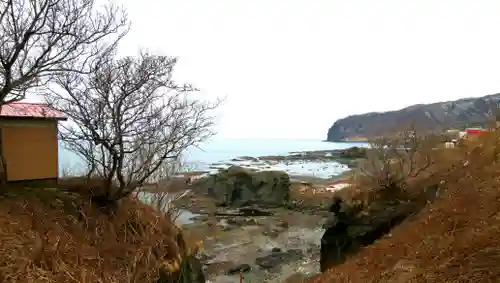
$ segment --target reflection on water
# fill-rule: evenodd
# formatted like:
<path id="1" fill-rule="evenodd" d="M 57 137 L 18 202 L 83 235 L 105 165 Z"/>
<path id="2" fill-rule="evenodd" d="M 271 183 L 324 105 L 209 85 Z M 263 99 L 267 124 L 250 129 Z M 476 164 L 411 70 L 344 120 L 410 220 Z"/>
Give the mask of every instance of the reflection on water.
<path id="1" fill-rule="evenodd" d="M 179 215 L 175 221 L 177 225 L 183 225 L 195 223 L 193 219 L 198 216 L 200 216 L 199 214 L 191 213 L 193 212 L 183 209 L 179 209 Z"/>
<path id="2" fill-rule="evenodd" d="M 165 213 L 170 209 L 174 209 L 172 205 L 172 201 L 180 198 L 185 196 L 189 191 L 178 193 L 174 193 L 172 194 L 164 192 L 160 193 L 154 193 L 146 192 L 142 191 L 137 194 L 138 198 L 143 202 L 156 208 L 160 206 Z M 177 226 L 184 225 L 194 223 L 193 218 L 194 218 L 200 215 L 191 212 L 191 211 L 183 209 L 176 209 L 175 217 L 175 222 Z"/>

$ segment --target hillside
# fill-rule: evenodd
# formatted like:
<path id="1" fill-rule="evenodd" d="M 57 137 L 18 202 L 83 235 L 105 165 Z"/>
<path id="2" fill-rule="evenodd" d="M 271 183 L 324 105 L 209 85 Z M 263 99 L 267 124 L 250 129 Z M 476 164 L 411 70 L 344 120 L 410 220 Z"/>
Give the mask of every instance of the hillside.
<path id="1" fill-rule="evenodd" d="M 390 233 L 361 250 L 342 264 L 335 266 L 312 279 L 307 283 L 327 283 L 331 282 L 362 283 L 463 282 L 499 282 L 500 274 L 500 207 L 499 172 L 498 154 L 500 147 L 498 140 L 500 135 L 498 131 L 465 144 L 454 150 L 443 151 L 439 158 L 439 164 L 432 168 L 433 175 L 441 180 L 443 187 L 435 201 L 429 202 L 423 210 L 395 228 Z M 422 186 L 418 185 L 411 190 L 416 190 Z"/>
<path id="2" fill-rule="evenodd" d="M 0 196 L 0 270 L 0 282 L 10 283 L 37 282 L 78 282 L 82 283 L 105 282 L 113 283 L 122 282 L 153 282 L 158 283 L 187 282 L 205 282 L 199 266 L 194 258 L 186 253 L 192 248 L 187 244 L 181 232 L 167 216 L 158 213 L 152 208 L 133 198 L 123 199 L 114 214 L 102 213 L 86 196 L 61 190 L 45 189 L 14 188 L 2 189 Z"/>
<path id="3" fill-rule="evenodd" d="M 412 122 L 414 127 L 422 131 L 427 131 L 440 130 L 448 128 L 459 128 L 481 124 L 485 123 L 500 100 L 500 93 L 477 98 L 469 98 L 453 101 L 441 102 L 430 104 L 422 104 L 410 106 L 396 111 L 384 112 L 375 112 L 358 115 L 354 115 L 338 120 L 330 127 L 327 137 L 327 141 L 342 141 L 346 139 L 362 136 L 367 137 L 386 133 L 393 130 L 408 127 Z"/>

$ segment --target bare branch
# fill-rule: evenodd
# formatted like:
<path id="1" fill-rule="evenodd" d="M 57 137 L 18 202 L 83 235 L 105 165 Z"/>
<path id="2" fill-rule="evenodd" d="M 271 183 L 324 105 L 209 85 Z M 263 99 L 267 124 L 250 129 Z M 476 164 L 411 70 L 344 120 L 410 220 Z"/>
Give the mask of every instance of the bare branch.
<path id="1" fill-rule="evenodd" d="M 95 0 L 0 0 L 0 105 L 23 99 L 28 91 L 33 88 L 43 86 L 58 76 L 67 72 L 90 73 L 89 65 L 99 58 L 101 54 L 114 50 L 118 41 L 127 33 L 129 25 L 123 10 L 111 4 L 100 7 L 96 5 Z"/>
<path id="2" fill-rule="evenodd" d="M 368 159 L 360 169 L 364 176 L 371 180 L 371 184 L 376 184 L 376 189 L 384 191 L 387 194 L 397 198 L 398 194 L 404 193 L 407 187 L 409 179 L 417 177 L 429 168 L 432 164 L 432 152 L 437 143 L 433 135 L 422 136 L 418 136 L 413 127 L 410 130 L 401 132 L 395 136 L 376 139 L 370 142 L 371 148 L 368 152 Z"/>
<path id="3" fill-rule="evenodd" d="M 56 81 L 60 87 L 52 90 L 48 96 L 49 102 L 68 115 L 73 124 L 65 126 L 61 131 L 62 138 L 67 145 L 86 160 L 90 168 L 107 181 L 110 189 L 115 181 L 118 185 L 118 189 L 109 192 L 108 198 L 113 201 L 128 195 L 137 187 L 142 185 L 167 162 L 176 162 L 180 154 L 190 146 L 195 146 L 213 135 L 214 117 L 210 115 L 211 111 L 218 107 L 220 100 L 213 103 L 192 99 L 190 94 L 196 90 L 190 85 L 178 85 L 170 78 L 178 58 L 159 56 L 142 53 L 137 58 L 127 57 L 117 60 L 109 56 L 102 57 L 91 74 L 79 73 L 67 73 L 58 77 Z"/>
<path id="4" fill-rule="evenodd" d="M 153 206 L 157 212 L 167 215 L 174 223 L 181 214 L 182 210 L 175 206 L 175 202 L 188 195 L 190 190 L 176 190 L 172 187 L 176 175 L 188 169 L 186 164 L 180 158 L 169 163 L 163 163 L 158 170 L 153 173 L 148 181 L 149 191 L 139 191 L 136 193 L 136 197 Z"/>

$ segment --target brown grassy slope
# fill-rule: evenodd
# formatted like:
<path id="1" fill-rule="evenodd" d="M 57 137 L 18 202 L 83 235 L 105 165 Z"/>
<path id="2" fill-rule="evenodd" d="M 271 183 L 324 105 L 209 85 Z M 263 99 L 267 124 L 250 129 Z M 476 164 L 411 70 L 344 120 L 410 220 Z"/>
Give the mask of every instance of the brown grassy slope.
<path id="1" fill-rule="evenodd" d="M 395 228 L 392 233 L 360 251 L 346 262 L 312 279 L 309 283 L 338 282 L 396 282 L 500 282 L 500 162 L 496 156 L 500 153 L 500 144 L 497 132 L 465 146 L 463 150 L 457 150 L 456 155 L 465 156 L 464 160 L 469 160 L 469 165 L 440 172 L 443 180 L 447 180 L 447 188 L 441 198 L 426 207 L 414 220 L 406 222 Z"/>
<path id="2" fill-rule="evenodd" d="M 153 209 L 132 199 L 123 200 L 114 216 L 104 214 L 79 195 L 52 190 L 11 189 L 9 195 L 0 197 L 0 282 L 102 282 L 106 283 L 153 282 L 159 277 L 159 270 L 175 269 L 179 264 L 183 248 L 178 238 L 179 232 L 170 220 L 163 216 L 156 214 Z"/>

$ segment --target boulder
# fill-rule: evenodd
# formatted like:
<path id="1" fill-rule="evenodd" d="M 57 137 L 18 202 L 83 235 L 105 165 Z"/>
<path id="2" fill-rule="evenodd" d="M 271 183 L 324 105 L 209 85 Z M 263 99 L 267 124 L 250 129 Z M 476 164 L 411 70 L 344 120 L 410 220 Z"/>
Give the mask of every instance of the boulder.
<path id="1" fill-rule="evenodd" d="M 225 273 L 228 275 L 231 275 L 243 273 L 249 272 L 251 270 L 251 266 L 248 264 L 239 264 L 227 269 L 229 270 Z"/>
<path id="2" fill-rule="evenodd" d="M 233 262 L 229 261 L 211 261 L 204 264 L 204 271 L 207 276 L 212 276 L 223 275 L 227 274 L 229 270 L 236 266 Z"/>
<path id="3" fill-rule="evenodd" d="M 229 225 L 238 226 L 257 225 L 257 224 L 256 220 L 252 218 L 238 217 L 232 217 L 234 218 L 229 218 L 228 217 L 227 222 Z"/>
<path id="4" fill-rule="evenodd" d="M 232 206 L 239 207 L 256 204 L 260 205 L 277 206 L 282 206 L 287 204 L 290 198 L 290 178 L 285 172 L 277 171 L 263 171 L 257 172 L 237 166 L 232 166 L 223 170 L 217 174 L 207 177 L 203 184 L 207 187 L 209 195 L 215 199 L 217 205 L 224 206 Z"/>
<path id="5" fill-rule="evenodd" d="M 272 216 L 273 214 L 272 212 L 263 210 L 256 208 L 248 207 L 244 207 L 246 208 L 242 208 L 238 209 L 238 212 L 243 216 Z"/>
<path id="6" fill-rule="evenodd" d="M 274 253 L 281 252 L 283 251 L 279 248 L 277 247 L 273 247 L 275 248 L 272 248 L 271 252 Z"/>
<path id="7" fill-rule="evenodd" d="M 367 148 L 360 147 L 354 146 L 341 151 L 339 155 L 342 158 L 366 158 L 367 152 Z"/>
<path id="8" fill-rule="evenodd" d="M 255 261 L 256 264 L 263 269 L 270 270 L 274 270 L 278 271 L 280 265 L 300 260 L 304 256 L 302 250 L 298 249 L 291 249 L 285 252 L 276 250 L 265 256 L 257 258 Z"/>

